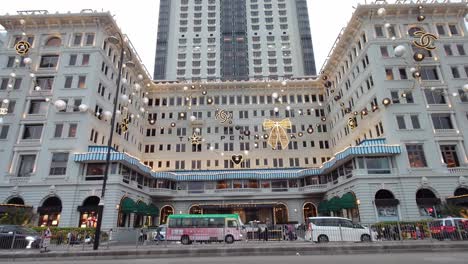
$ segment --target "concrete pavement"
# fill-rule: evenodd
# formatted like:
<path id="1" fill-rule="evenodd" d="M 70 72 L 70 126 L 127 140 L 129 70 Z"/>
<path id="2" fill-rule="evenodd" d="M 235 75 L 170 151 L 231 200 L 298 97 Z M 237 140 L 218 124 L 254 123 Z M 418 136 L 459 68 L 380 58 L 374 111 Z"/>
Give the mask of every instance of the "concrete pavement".
<path id="1" fill-rule="evenodd" d="M 234 256 L 226 257 L 217 257 L 189 258 L 179 257 L 181 258 L 157 259 L 149 258 L 132 260 L 132 264 L 152 264 L 156 263 L 161 264 L 234 264 L 282 264 L 286 263 L 291 264 L 334 264 L 338 263 L 349 264 L 376 264 L 374 263 L 385 264 L 407 263 L 416 264 L 433 264 L 437 263 L 452 264 L 467 264 L 468 253 L 397 253 L 395 254 L 380 254 L 352 255 L 339 255 L 325 256 L 321 255 L 311 256 L 254 256 L 238 257 Z M 101 264 L 127 264 L 130 260 L 96 260 L 92 263 Z M 28 263 L 41 264 L 54 264 L 65 263 L 69 264 L 70 260 L 62 261 L 64 260 L 49 261 L 35 260 Z M 90 264 L 89 260 L 83 260 L 75 259 L 71 261 L 74 264 Z"/>
<path id="2" fill-rule="evenodd" d="M 68 250 L 53 250 L 47 253 L 41 253 L 37 250 L 5 251 L 0 251 L 0 262 L 24 261 L 51 260 L 69 259 L 72 260 L 98 260 L 111 259 L 115 260 L 122 259 L 155 259 L 188 257 L 189 258 L 216 257 L 224 256 L 229 257 L 250 256 L 283 256 L 312 255 L 316 256 L 321 255 L 371 254 L 408 253 L 456 252 L 465 252 L 468 247 L 468 242 L 456 241 L 433 242 L 421 241 L 410 241 L 388 242 L 358 243 L 338 243 L 318 244 L 307 242 L 271 242 L 263 243 L 261 242 L 237 243 L 229 245 L 223 243 L 219 244 L 197 244 L 186 246 L 178 244 L 165 246 L 144 246 L 137 248 L 134 246 L 116 246 L 108 248 L 102 246 L 99 251 L 94 251 L 90 248 L 78 249 L 78 247 Z"/>

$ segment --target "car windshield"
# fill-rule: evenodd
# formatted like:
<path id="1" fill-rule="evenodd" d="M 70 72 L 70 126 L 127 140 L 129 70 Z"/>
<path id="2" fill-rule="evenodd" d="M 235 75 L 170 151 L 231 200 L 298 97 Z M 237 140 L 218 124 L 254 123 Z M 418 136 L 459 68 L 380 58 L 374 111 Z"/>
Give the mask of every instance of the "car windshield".
<path id="1" fill-rule="evenodd" d="M 430 226 L 433 227 L 441 227 L 443 225 L 443 221 L 439 220 L 438 221 L 434 221 L 430 222 Z"/>
<path id="2" fill-rule="evenodd" d="M 17 232 L 24 234 L 33 235 L 37 235 L 38 233 L 34 230 L 30 228 L 26 227 L 18 227 L 17 230 Z"/>

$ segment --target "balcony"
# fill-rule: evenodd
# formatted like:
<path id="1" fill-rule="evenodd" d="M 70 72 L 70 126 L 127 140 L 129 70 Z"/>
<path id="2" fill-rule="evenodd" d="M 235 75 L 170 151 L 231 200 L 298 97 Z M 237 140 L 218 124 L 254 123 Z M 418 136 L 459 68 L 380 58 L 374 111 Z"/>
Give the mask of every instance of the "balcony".
<path id="1" fill-rule="evenodd" d="M 468 167 L 455 167 L 453 168 L 447 168 L 449 173 L 449 174 L 453 174 L 468 175 Z"/>

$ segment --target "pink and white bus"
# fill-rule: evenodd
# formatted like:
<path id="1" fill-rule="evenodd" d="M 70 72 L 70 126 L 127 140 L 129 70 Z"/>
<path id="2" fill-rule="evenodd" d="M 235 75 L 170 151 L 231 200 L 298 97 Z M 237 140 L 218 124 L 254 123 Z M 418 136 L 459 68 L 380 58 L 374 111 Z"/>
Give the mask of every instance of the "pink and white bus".
<path id="1" fill-rule="evenodd" d="M 218 242 L 223 241 L 230 244 L 243 239 L 243 228 L 239 216 L 236 214 L 202 214 L 198 215 L 182 214 L 170 215 L 168 218 L 168 227 L 166 233 L 166 237 L 168 241 L 179 241 L 185 245 L 192 243 L 190 242 L 205 241 L 214 241 Z"/>

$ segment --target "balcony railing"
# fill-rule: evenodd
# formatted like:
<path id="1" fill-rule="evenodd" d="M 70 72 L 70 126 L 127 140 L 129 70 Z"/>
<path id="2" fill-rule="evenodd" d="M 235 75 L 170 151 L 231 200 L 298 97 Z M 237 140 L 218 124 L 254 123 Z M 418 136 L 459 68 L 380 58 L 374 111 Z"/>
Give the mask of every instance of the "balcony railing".
<path id="1" fill-rule="evenodd" d="M 452 174 L 460 174 L 467 175 L 468 173 L 468 167 L 456 167 L 452 168 L 448 168 L 449 173 Z"/>

